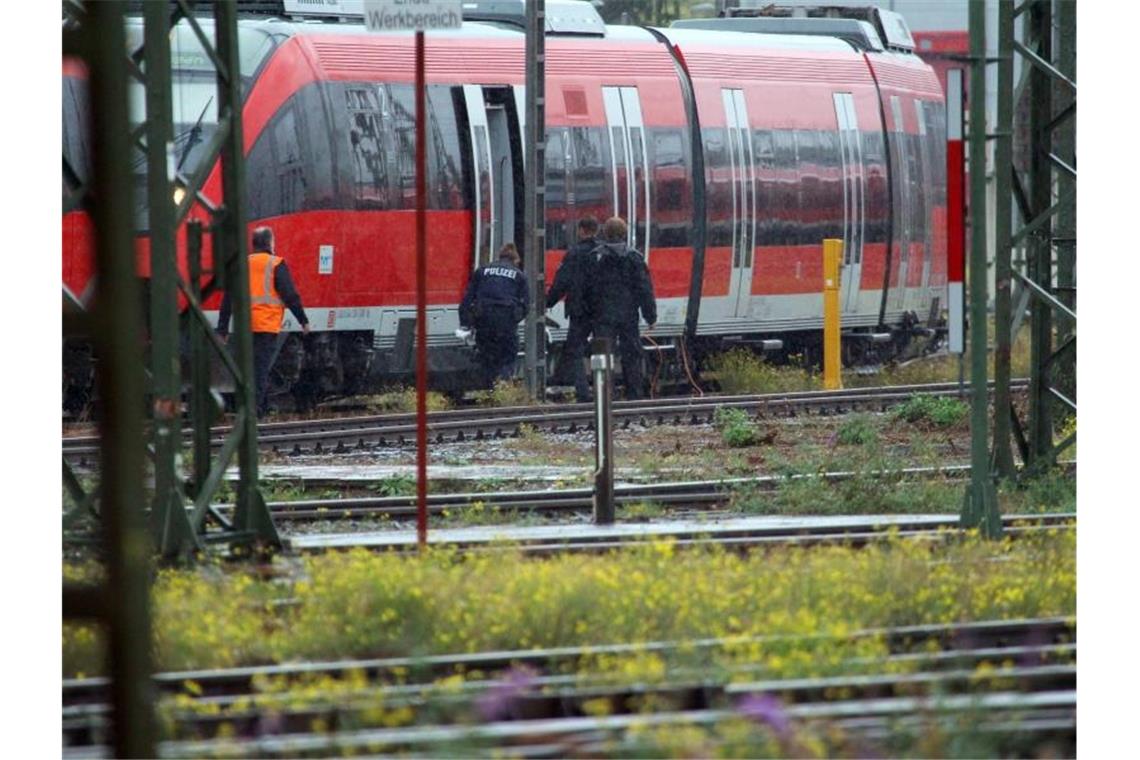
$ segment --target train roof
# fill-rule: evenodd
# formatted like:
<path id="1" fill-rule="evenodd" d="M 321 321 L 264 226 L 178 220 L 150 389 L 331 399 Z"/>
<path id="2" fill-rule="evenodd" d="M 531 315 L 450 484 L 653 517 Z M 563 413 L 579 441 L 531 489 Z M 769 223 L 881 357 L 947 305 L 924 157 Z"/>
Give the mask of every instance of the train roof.
<path id="1" fill-rule="evenodd" d="M 877 31 L 871 23 L 864 20 L 841 18 L 735 17 L 721 18 L 683 19 L 672 22 L 670 29 L 700 29 L 712 31 L 726 31 L 773 35 L 793 35 L 807 37 L 832 37 L 844 40 L 859 49 L 879 51 L 885 49 Z"/>

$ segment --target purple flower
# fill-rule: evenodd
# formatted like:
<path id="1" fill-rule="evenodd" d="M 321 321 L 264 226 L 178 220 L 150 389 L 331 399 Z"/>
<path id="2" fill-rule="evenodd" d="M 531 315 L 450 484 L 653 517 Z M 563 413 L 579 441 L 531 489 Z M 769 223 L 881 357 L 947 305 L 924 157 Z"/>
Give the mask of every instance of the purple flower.
<path id="1" fill-rule="evenodd" d="M 763 694 L 750 694 L 744 697 L 737 705 L 737 711 L 751 720 L 769 726 L 782 741 L 789 738 L 791 734 L 791 723 L 781 700 L 773 694 L 765 693 Z"/>
<path id="2" fill-rule="evenodd" d="M 504 677 L 477 698 L 475 703 L 478 712 L 484 721 L 494 721 L 512 717 L 516 700 L 522 695 L 530 690 L 537 675 L 536 671 L 526 666 L 516 666 L 505 673 Z"/>

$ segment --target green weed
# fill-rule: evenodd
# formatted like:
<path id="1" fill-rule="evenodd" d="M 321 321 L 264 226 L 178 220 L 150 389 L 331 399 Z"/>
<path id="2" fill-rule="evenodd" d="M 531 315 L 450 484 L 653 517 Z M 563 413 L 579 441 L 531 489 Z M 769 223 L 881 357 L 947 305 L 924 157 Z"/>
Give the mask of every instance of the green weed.
<path id="1" fill-rule="evenodd" d="M 966 420 L 969 413 L 969 406 L 964 402 L 955 398 L 920 395 L 911 398 L 892 412 L 893 418 L 911 423 L 920 423 L 924 422 L 943 428 L 956 426 Z"/>
<path id="2" fill-rule="evenodd" d="M 766 393 L 813 390 L 820 387 L 820 378 L 811 374 L 796 362 L 778 366 L 767 362 L 746 348 L 737 348 L 712 357 L 709 361 L 710 370 L 715 374 L 721 388 L 725 393 L 736 394 L 752 393 L 757 394 Z"/>
<path id="3" fill-rule="evenodd" d="M 879 438 L 876 423 L 869 415 L 861 414 L 853 417 L 842 424 L 837 432 L 837 439 L 839 443 L 846 445 L 861 445 L 877 443 Z"/>
<path id="4" fill-rule="evenodd" d="M 726 445 L 733 447 L 742 447 L 752 445 L 757 440 L 757 431 L 749 415 L 742 409 L 727 407 L 718 407 L 714 413 L 713 423 L 715 428 L 719 430 Z"/>

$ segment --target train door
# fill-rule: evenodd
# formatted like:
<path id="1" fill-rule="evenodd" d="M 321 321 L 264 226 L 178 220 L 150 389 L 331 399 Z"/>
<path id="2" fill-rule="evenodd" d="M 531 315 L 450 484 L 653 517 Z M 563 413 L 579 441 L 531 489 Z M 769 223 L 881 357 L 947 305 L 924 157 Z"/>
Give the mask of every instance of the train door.
<path id="1" fill-rule="evenodd" d="M 722 89 L 722 98 L 725 110 L 727 133 L 727 143 L 731 176 L 733 213 L 732 234 L 732 273 L 730 281 L 729 301 L 736 317 L 748 317 L 751 289 L 756 226 L 755 159 L 743 89 Z"/>
<path id="2" fill-rule="evenodd" d="M 931 195 L 933 163 L 927 138 L 927 128 L 924 101 L 916 99 L 914 103 L 918 128 L 918 143 L 921 157 L 919 186 L 920 190 L 918 197 L 920 198 L 922 240 L 924 251 L 920 287 L 920 299 L 925 299 L 930 280 L 931 266 L 933 258 L 932 223 L 933 219 L 931 214 L 933 199 Z"/>
<path id="3" fill-rule="evenodd" d="M 865 177 L 863 169 L 862 142 L 855 111 L 853 95 L 849 93 L 837 93 L 833 95 L 838 124 L 843 186 L 844 212 L 844 241 L 840 299 L 843 314 L 858 314 L 863 250 L 865 207 Z"/>
<path id="4" fill-rule="evenodd" d="M 487 88 L 477 85 L 465 85 L 463 89 L 466 106 L 472 151 L 471 157 L 474 181 L 474 268 L 494 261 L 500 247 L 507 242 L 515 242 L 521 249 L 521 241 L 516 241 L 518 196 L 521 190 L 516 183 L 516 164 L 521 167 L 521 150 L 517 130 L 518 118 L 515 112 L 515 97 L 509 88 Z"/>
<path id="5" fill-rule="evenodd" d="M 610 150 L 612 177 L 613 208 L 628 224 L 627 244 L 643 252 L 647 265 L 650 259 L 651 203 L 646 139 L 638 90 L 634 87 L 602 87 L 607 123 L 611 133 Z"/>
<path id="6" fill-rule="evenodd" d="M 908 140 L 905 132 L 900 101 L 898 96 L 892 95 L 890 99 L 893 123 L 892 127 L 894 152 L 892 164 L 895 175 L 893 179 L 896 199 L 894 240 L 898 248 L 898 271 L 897 288 L 894 294 L 893 308 L 906 310 L 907 306 L 907 282 L 910 259 L 910 248 L 911 228 L 910 217 L 912 201 L 910 197 L 910 183 L 909 179 L 910 167 L 908 160 Z"/>

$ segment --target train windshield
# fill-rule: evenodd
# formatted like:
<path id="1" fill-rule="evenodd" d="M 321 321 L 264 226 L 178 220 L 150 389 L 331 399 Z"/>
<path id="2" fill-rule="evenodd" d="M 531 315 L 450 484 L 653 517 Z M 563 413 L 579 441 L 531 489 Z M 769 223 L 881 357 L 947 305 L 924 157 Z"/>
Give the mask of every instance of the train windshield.
<path id="1" fill-rule="evenodd" d="M 183 18 L 170 32 L 171 58 L 173 139 L 168 149 L 167 165 L 179 176 L 191 179 L 200 169 L 207 158 L 206 150 L 217 128 L 218 108 L 216 71 L 209 56 L 189 22 Z M 243 101 L 248 92 L 255 75 L 281 39 L 260 28 L 239 25 L 238 40 Z M 133 164 L 135 183 L 136 229 L 143 231 L 148 227 L 146 194 L 147 190 L 147 158 L 141 147 L 135 144 Z M 131 120 L 135 126 L 146 120 L 146 97 L 144 84 L 132 79 L 130 87 Z M 128 50 L 137 50 L 143 41 L 143 27 L 140 20 L 134 20 L 128 28 Z M 200 18 L 198 22 L 207 40 L 214 41 L 213 21 Z"/>

